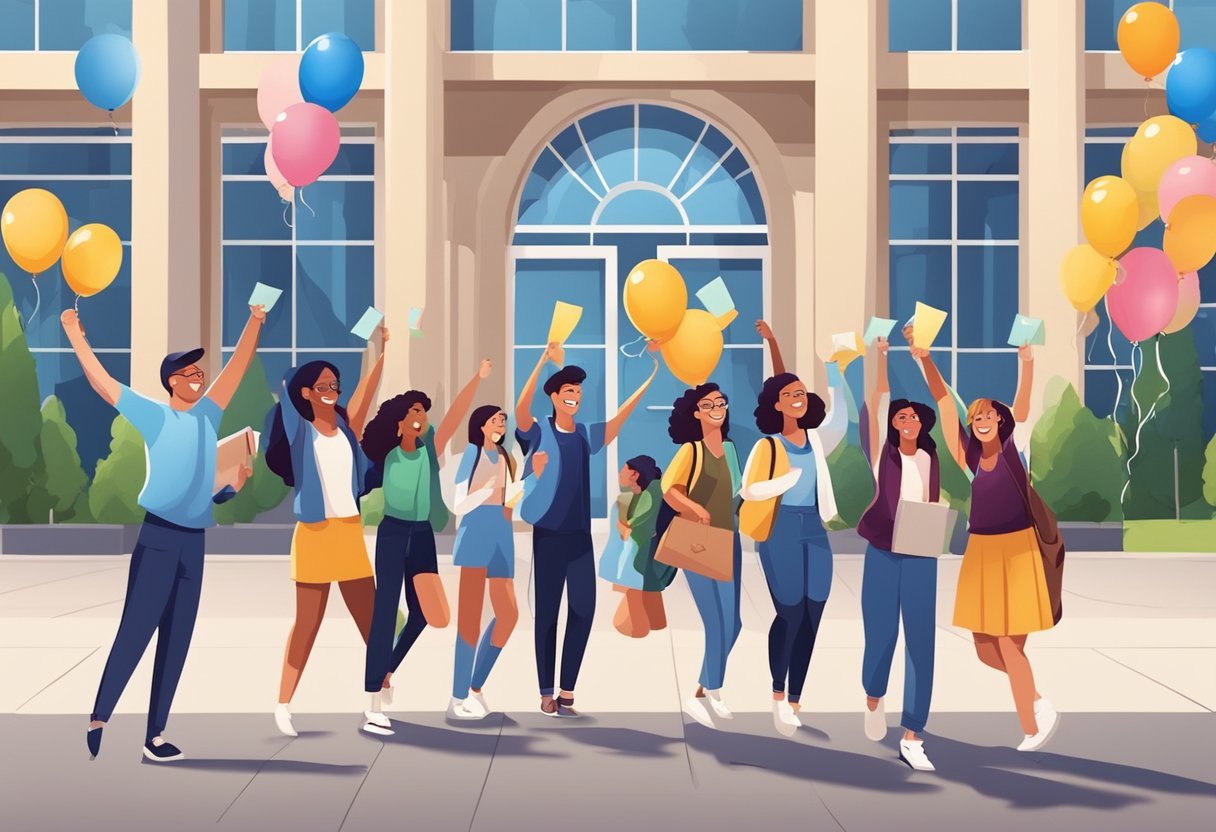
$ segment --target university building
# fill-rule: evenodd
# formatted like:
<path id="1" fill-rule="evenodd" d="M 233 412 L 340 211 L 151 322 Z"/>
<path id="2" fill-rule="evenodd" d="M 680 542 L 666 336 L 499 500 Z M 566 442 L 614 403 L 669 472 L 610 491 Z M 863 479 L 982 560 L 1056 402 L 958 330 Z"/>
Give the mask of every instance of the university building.
<path id="1" fill-rule="evenodd" d="M 385 311 L 392 330 L 382 396 L 420 387 L 442 408 L 486 356 L 496 365 L 480 397 L 509 406 L 543 347 L 555 300 L 584 307 L 566 359 L 588 370 L 584 415 L 602 418 L 650 372 L 647 358 L 628 358 L 618 349 L 638 337 L 620 304 L 624 277 L 638 260 L 671 260 L 693 290 L 722 275 L 739 309 L 715 378 L 731 398 L 737 442 L 750 447 L 754 398 L 770 365 L 752 322 L 770 319 L 789 364 L 820 388 L 833 333 L 863 329 L 871 314 L 906 320 L 918 299 L 951 312 L 937 346 L 939 365 L 963 396 L 1013 396 L 1018 364 L 1006 337 L 1018 311 L 1045 320 L 1048 344 L 1039 350 L 1035 408 L 1050 376 L 1067 378 L 1100 416 L 1114 408 L 1119 377 L 1131 380 L 1131 346 L 1101 324 L 1087 343 L 1075 335 L 1079 319 L 1058 288 L 1058 261 L 1080 238 L 1078 199 L 1086 180 L 1118 171 L 1121 146 L 1145 115 L 1166 113 L 1163 93 L 1134 75 L 1115 50 L 1115 27 L 1126 0 L 198 0 L 20 0 L 0 5 L 0 200 L 35 184 L 59 194 L 73 223 L 106 222 L 120 232 L 128 255 L 117 283 L 80 306 L 92 342 L 115 377 L 155 395 L 163 354 L 202 343 L 215 360 L 235 345 L 255 280 L 285 290 L 263 333 L 261 359 L 273 383 L 293 364 L 323 356 L 340 365 L 352 391 L 362 352 L 349 327 L 371 303 Z M 266 181 L 255 87 L 268 64 L 328 31 L 345 31 L 366 50 L 364 88 L 340 114 L 343 149 L 329 172 L 288 207 Z M 27 326 L 43 392 L 63 398 L 88 470 L 105 450 L 113 411 L 89 390 L 59 328 L 58 313 L 74 301 L 54 271 L 40 277 L 42 308 Z M 109 118 L 83 101 L 73 79 L 74 49 L 101 31 L 130 35 L 142 59 L 142 77 L 133 102 Z M 597 458 L 596 511 L 604 513 L 619 462 L 641 451 L 668 460 L 667 411 L 682 386 L 664 370 L 618 444 Z M 1204 372 L 1207 434 L 1216 432 L 1216 267 L 1201 278 L 1204 304 L 1191 328 Z M 1187 45 L 1216 46 L 1216 1 L 1172 0 Z M 899 335 L 892 369 L 897 392 L 925 395 Z M 33 286 L 0 251 L 0 264 L 25 315 L 33 311 Z M 421 339 L 406 334 L 409 308 L 423 307 Z M 1140 236 L 1159 245 L 1160 222 Z"/>

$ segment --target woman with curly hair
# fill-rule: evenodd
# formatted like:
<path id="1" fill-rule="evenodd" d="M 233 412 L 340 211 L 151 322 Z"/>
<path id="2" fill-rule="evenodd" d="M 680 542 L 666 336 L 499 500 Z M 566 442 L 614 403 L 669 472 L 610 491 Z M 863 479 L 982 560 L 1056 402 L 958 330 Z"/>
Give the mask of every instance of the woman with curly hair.
<path id="1" fill-rule="evenodd" d="M 477 372 L 458 394 L 437 430 L 427 421 L 432 402 L 427 395 L 414 389 L 385 401 L 366 429 L 362 445 L 372 465 L 381 478 L 386 512 L 377 532 L 375 604 L 366 656 L 365 689 L 371 696 L 371 709 L 365 713 L 364 731 L 377 734 L 393 734 L 391 724 L 378 709 L 382 701 L 392 702 L 391 677 L 426 626 L 446 627 L 451 615 L 438 573 L 435 534 L 446 528 L 450 515 L 440 492 L 439 459 L 470 408 L 479 383 L 491 373 L 491 361 L 483 359 Z M 408 612 L 405 624 L 394 645 L 393 636 L 400 595 L 404 585 Z"/>
<path id="2" fill-rule="evenodd" d="M 832 579 L 832 553 L 824 526 L 837 512 L 827 459 L 846 434 L 848 413 L 844 404 L 844 380 L 836 362 L 828 363 L 829 403 L 808 389 L 798 376 L 784 371 L 765 380 L 754 411 L 757 427 L 764 436 L 753 446 L 743 478 L 740 528 L 759 543 L 760 559 L 776 612 L 769 634 L 769 661 L 772 678 L 773 720 L 778 733 L 791 737 L 801 725 L 798 715 L 802 690 Z"/>
<path id="3" fill-rule="evenodd" d="M 268 413 L 266 463 L 294 492 L 293 508 L 297 521 L 291 544 L 291 569 L 296 588 L 296 614 L 284 655 L 278 703 L 274 713 L 277 728 L 287 736 L 297 737 L 289 707 L 320 628 L 332 583 L 336 582 L 365 643 L 371 628 L 375 586 L 364 540 L 358 499 L 370 489 L 368 461 L 359 443 L 383 368 L 383 345 L 389 333 L 381 327 L 379 356 L 358 384 L 350 400 L 349 411 L 338 403 L 342 386 L 338 367 L 326 361 L 313 361 L 296 368 L 284 380 L 279 403 Z"/>

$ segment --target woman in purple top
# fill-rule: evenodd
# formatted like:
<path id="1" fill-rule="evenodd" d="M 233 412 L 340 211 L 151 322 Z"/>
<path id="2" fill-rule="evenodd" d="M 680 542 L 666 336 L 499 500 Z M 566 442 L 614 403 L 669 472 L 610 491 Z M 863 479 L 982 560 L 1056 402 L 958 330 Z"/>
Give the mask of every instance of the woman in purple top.
<path id="1" fill-rule="evenodd" d="M 970 536 L 960 569 L 953 623 L 972 631 L 977 654 L 982 663 L 1007 674 L 1024 737 L 1017 750 L 1041 750 L 1058 726 L 1059 716 L 1049 701 L 1038 695 L 1031 665 L 1024 651 L 1028 634 L 1052 628 L 1054 620 L 1039 548 L 1028 506 L 1028 473 L 1014 435 L 1016 427 L 1028 420 L 1034 361 L 1029 345 L 1019 348 L 1019 383 L 1012 408 L 990 397 L 974 400 L 966 412 L 967 435 L 963 434 L 957 418 L 942 418 L 944 440 L 955 461 L 973 477 L 969 526 Z M 951 416 L 957 412 L 954 399 L 927 351 L 913 347 L 912 354 L 920 363 L 940 413 Z"/>

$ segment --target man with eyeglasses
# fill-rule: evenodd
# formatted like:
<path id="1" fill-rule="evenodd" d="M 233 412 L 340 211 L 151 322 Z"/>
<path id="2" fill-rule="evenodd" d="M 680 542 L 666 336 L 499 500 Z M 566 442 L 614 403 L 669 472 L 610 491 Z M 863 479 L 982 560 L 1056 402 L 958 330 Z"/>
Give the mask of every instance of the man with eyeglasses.
<path id="1" fill-rule="evenodd" d="M 146 444 L 147 474 L 138 502 L 146 513 L 130 563 L 127 592 L 118 630 L 103 672 L 86 738 L 91 760 L 99 753 L 103 729 L 154 633 L 157 637 L 144 756 L 155 763 L 183 759 L 181 751 L 162 737 L 190 643 L 198 608 L 203 567 L 205 529 L 213 525 L 212 508 L 216 473 L 218 432 L 222 414 L 238 387 L 254 355 L 265 316 L 265 307 L 255 305 L 231 359 L 209 389 L 205 386 L 206 374 L 199 364 L 205 354 L 202 348 L 168 354 L 160 365 L 160 381 L 170 396 L 167 404 L 140 395 L 111 377 L 90 347 L 75 309 L 64 310 L 60 320 L 91 387 L 134 426 Z M 239 486 L 250 472 L 244 471 Z"/>

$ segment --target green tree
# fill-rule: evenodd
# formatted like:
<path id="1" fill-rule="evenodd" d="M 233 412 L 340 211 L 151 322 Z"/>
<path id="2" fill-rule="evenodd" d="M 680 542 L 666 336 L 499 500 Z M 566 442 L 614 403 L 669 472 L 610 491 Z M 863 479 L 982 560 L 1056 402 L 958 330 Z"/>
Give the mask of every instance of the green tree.
<path id="1" fill-rule="evenodd" d="M 1209 506 L 1216 509 L 1216 435 L 1208 444 L 1205 453 L 1205 463 L 1203 471 L 1204 497 Z"/>
<path id="2" fill-rule="evenodd" d="M 1202 475 L 1204 442 L 1201 389 L 1202 377 L 1192 334 L 1189 327 L 1178 333 L 1158 336 L 1142 344 L 1143 356 L 1141 371 L 1132 386 L 1133 404 L 1128 409 L 1123 425 L 1131 467 L 1131 479 L 1123 503 L 1124 518 L 1130 519 L 1175 518 L 1175 458 L 1177 462 L 1178 509 L 1186 514 L 1203 495 Z M 1147 418 L 1155 401 L 1154 418 Z M 1158 368 L 1158 360 L 1165 373 L 1164 378 Z M 1137 427 L 1143 423 L 1137 442 Z"/>
<path id="3" fill-rule="evenodd" d="M 873 475 L 862 450 L 854 444 L 843 442 L 827 458 L 839 516 L 829 523 L 829 529 L 854 528 L 875 495 Z"/>
<path id="4" fill-rule="evenodd" d="M 0 522 L 26 523 L 46 521 L 46 515 L 31 516 L 29 503 L 32 481 L 41 467 L 39 439 L 42 428 L 42 416 L 39 409 L 39 391 L 35 363 L 27 344 L 22 323 L 13 301 L 11 286 L 6 278 L 0 274 L 0 375 L 4 388 L 3 416 L 0 420 Z"/>
<path id="5" fill-rule="evenodd" d="M 112 422 L 110 452 L 108 456 L 98 461 L 93 482 L 88 493 L 88 503 L 91 516 L 97 523 L 134 524 L 142 521 L 144 512 L 138 505 L 138 496 L 145 482 L 146 470 L 146 455 L 144 441 L 133 425 L 120 415 Z"/>
<path id="6" fill-rule="evenodd" d="M 76 520 L 77 507 L 88 501 L 80 499 L 86 492 L 89 481 L 77 452 L 76 433 L 67 422 L 65 410 L 61 401 L 56 396 L 49 396 L 43 405 L 40 438 L 42 461 L 31 480 L 29 511 L 33 518 L 46 519 L 53 510 L 55 522 Z"/>
<path id="7" fill-rule="evenodd" d="M 289 492 L 280 478 L 267 468 L 263 454 L 259 453 L 253 459 L 253 475 L 234 498 L 217 506 L 214 511 L 216 523 L 251 522 L 256 516 L 277 506 Z M 220 426 L 221 437 L 230 435 L 247 427 L 260 432 L 267 414 L 276 401 L 270 390 L 261 360 L 256 354 L 224 414 Z"/>
<path id="8" fill-rule="evenodd" d="M 1122 518 L 1120 496 L 1126 477 L 1117 426 L 1110 419 L 1100 419 L 1084 406 L 1072 385 L 1059 378 L 1048 381 L 1044 396 L 1046 408 L 1034 428 L 1031 440 L 1031 478 L 1036 489 L 1061 520 L 1095 521 L 1118 520 Z"/>
<path id="9" fill-rule="evenodd" d="M 360 507 L 363 526 L 378 526 L 384 516 L 384 497 L 382 488 L 376 488 L 360 499 Z"/>

